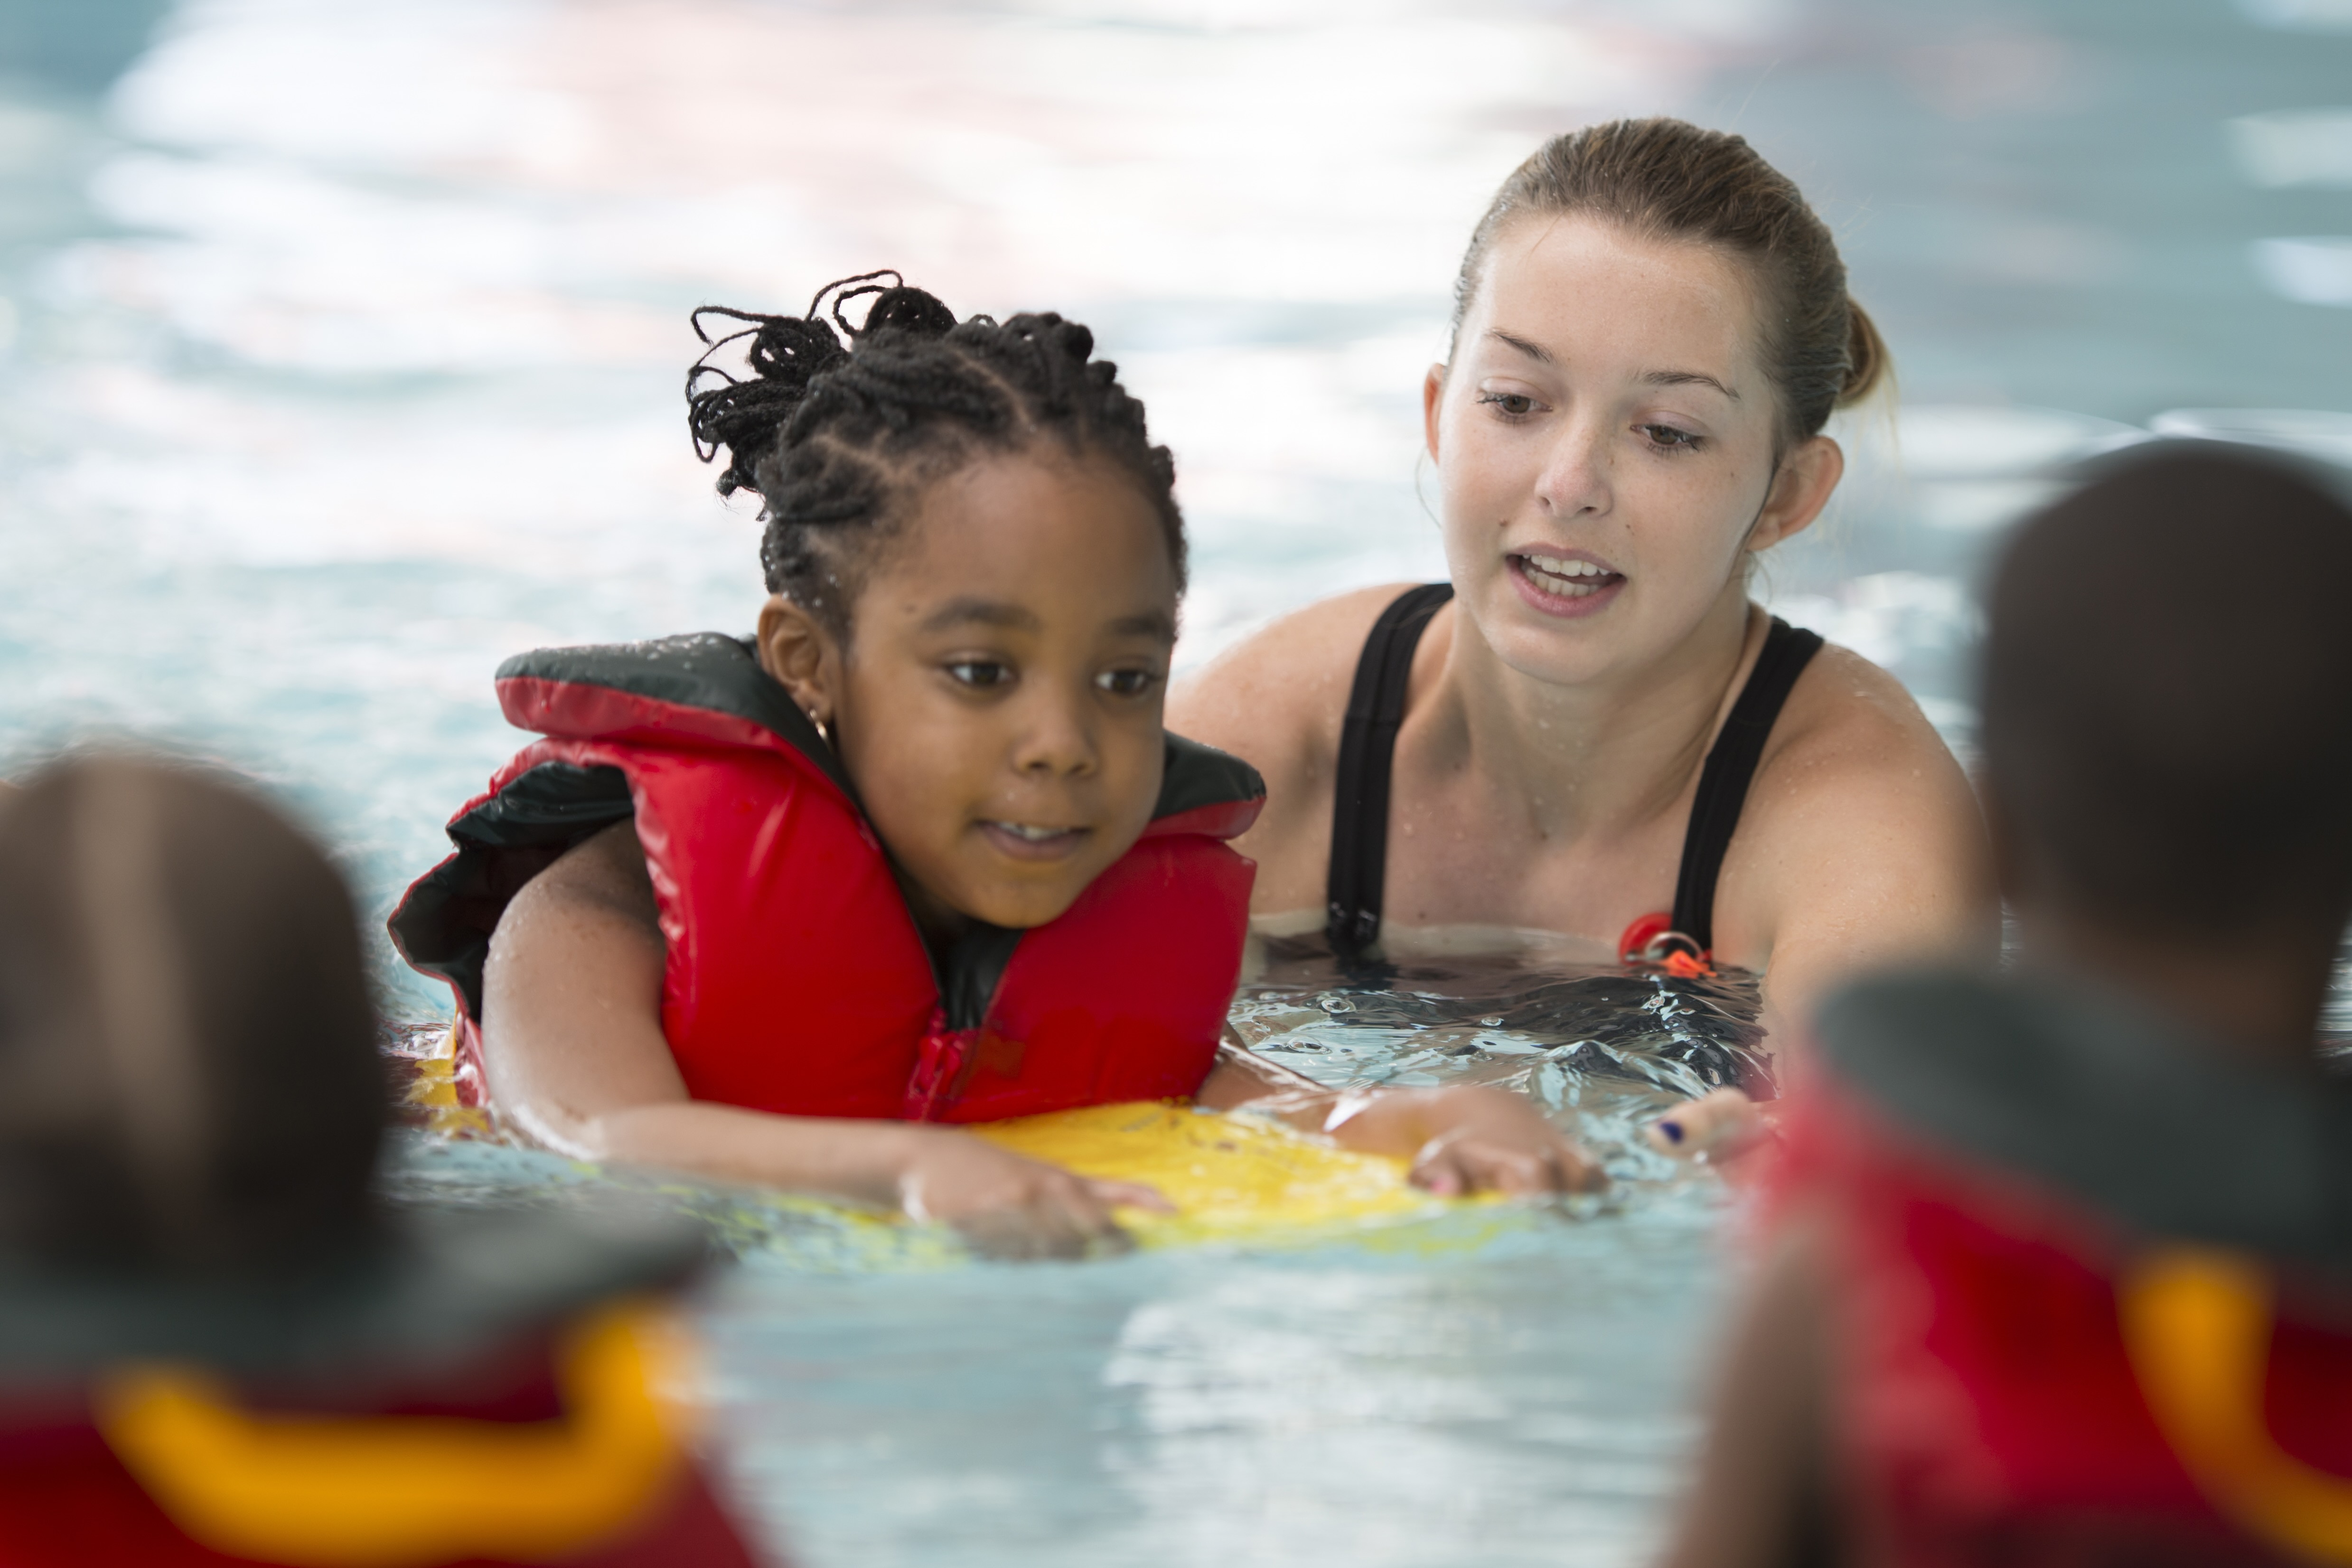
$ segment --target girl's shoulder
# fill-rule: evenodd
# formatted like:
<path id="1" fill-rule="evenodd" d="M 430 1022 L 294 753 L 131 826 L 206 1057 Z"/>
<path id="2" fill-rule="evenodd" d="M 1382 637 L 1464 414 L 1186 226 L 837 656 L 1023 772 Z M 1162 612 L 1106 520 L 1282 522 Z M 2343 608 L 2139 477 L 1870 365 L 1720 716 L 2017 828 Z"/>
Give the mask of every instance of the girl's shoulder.
<path id="1" fill-rule="evenodd" d="M 1177 685 L 1169 698 L 1169 729 L 1242 756 L 1270 776 L 1317 768 L 1317 761 L 1335 754 L 1356 668 L 1367 637 L 1381 612 L 1412 584 L 1393 584 L 1344 593 L 1283 615 L 1234 643 Z"/>

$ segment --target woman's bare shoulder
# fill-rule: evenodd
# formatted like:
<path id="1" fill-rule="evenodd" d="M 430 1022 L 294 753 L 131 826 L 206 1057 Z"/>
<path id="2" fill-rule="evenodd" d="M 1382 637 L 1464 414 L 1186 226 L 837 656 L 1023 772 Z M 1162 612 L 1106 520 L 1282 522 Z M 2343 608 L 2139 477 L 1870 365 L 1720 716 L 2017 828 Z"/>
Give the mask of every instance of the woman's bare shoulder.
<path id="1" fill-rule="evenodd" d="M 1307 766 L 1335 750 L 1353 676 L 1366 637 L 1381 611 L 1411 584 L 1394 584 L 1342 594 L 1287 614 L 1251 634 L 1176 684 L 1168 700 L 1169 729 L 1243 757 L 1271 776 Z"/>
<path id="2" fill-rule="evenodd" d="M 1821 649 L 1794 687 L 1759 765 L 1748 809 L 1760 827 L 1833 821 L 1902 822 L 1927 828 L 1960 822 L 1973 832 L 1977 816 L 1972 793 L 1957 760 L 1907 689 L 1888 672 L 1850 649 L 1831 643 Z"/>
<path id="3" fill-rule="evenodd" d="M 1964 771 L 1909 693 L 1892 675 L 1849 649 L 1830 644 L 1818 654 L 1795 686 L 1757 773 L 1724 874 L 1720 903 L 1747 949 L 1771 953 L 1776 967 L 1795 950 L 1820 950 L 1802 961 L 1836 970 L 1873 953 L 1892 957 L 1912 952 L 1975 950 L 1988 943 L 1997 928 L 1983 822 Z"/>
<path id="4" fill-rule="evenodd" d="M 1814 657 L 1792 690 L 1764 761 L 1768 767 L 1783 761 L 1815 767 L 1832 761 L 1853 763 L 1868 772 L 1879 767 L 1905 769 L 1934 762 L 1958 777 L 1957 762 L 1908 689 L 1889 672 L 1845 647 L 1828 642 Z"/>

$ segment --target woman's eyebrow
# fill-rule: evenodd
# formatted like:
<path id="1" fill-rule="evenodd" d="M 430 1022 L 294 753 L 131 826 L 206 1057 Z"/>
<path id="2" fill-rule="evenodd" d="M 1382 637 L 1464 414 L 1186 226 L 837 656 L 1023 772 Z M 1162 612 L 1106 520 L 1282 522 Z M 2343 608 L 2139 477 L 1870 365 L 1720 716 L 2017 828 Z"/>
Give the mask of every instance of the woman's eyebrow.
<path id="1" fill-rule="evenodd" d="M 1648 373 L 1641 378 L 1645 384 L 1661 385 L 1701 384 L 1711 387 L 1735 402 L 1741 400 L 1739 394 L 1717 377 L 1704 373 L 1682 370 L 1663 370 Z"/>
<path id="2" fill-rule="evenodd" d="M 1516 350 L 1538 363 L 1549 365 L 1556 363 L 1553 354 L 1539 344 L 1491 327 L 1486 335 Z"/>
<path id="3" fill-rule="evenodd" d="M 1641 379 L 1645 384 L 1657 385 L 1701 384 L 1711 387 L 1734 402 L 1740 401 L 1740 395 L 1719 378 L 1705 373 L 1685 370 L 1661 370 L 1645 374 Z M 1550 365 L 1557 363 L 1556 357 L 1540 344 L 1490 327 L 1486 335 L 1539 363 Z"/>

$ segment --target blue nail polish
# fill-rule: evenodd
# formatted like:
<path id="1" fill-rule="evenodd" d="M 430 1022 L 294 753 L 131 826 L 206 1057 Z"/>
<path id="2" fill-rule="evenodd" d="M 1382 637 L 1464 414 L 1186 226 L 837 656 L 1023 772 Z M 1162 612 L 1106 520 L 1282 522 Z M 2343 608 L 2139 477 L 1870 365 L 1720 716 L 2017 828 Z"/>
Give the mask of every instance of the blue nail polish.
<path id="1" fill-rule="evenodd" d="M 1657 1126 L 1670 1142 L 1679 1144 L 1685 1140 L 1685 1134 L 1684 1127 L 1677 1121 L 1671 1120 L 1660 1121 Z"/>

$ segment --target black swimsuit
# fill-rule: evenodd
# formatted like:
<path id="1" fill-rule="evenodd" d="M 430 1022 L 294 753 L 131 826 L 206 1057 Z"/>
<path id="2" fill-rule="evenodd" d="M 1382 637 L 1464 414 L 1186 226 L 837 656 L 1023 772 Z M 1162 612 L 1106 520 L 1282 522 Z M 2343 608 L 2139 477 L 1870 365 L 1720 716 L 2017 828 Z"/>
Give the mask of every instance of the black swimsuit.
<path id="1" fill-rule="evenodd" d="M 1378 937 L 1381 924 L 1392 762 L 1415 649 L 1431 616 L 1454 595 L 1450 583 L 1411 588 L 1385 608 L 1369 634 L 1358 665 L 1339 745 L 1328 877 L 1327 935 L 1335 952 L 1349 962 L 1360 961 Z M 1793 628 L 1775 616 L 1759 658 L 1705 763 L 1687 826 L 1671 919 L 1673 931 L 1687 937 L 1702 952 L 1710 949 L 1717 879 L 1766 741 L 1796 679 L 1823 643 L 1818 633 Z"/>

